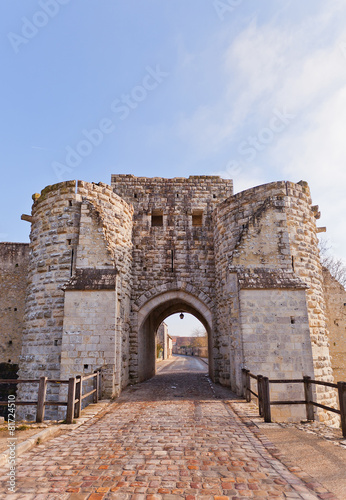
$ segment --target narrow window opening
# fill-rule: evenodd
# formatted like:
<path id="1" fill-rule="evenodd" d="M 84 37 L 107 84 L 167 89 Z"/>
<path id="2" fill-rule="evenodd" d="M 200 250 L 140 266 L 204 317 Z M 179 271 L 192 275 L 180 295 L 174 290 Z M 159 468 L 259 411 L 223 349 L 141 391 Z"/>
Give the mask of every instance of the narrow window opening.
<path id="1" fill-rule="evenodd" d="M 72 204 L 72 200 L 69 200 L 69 205 L 70 207 L 74 204 Z"/>
<path id="2" fill-rule="evenodd" d="M 295 266 L 294 257 L 295 256 L 292 256 L 292 267 L 293 271 L 295 271 L 294 264 Z"/>
<path id="3" fill-rule="evenodd" d="M 291 324 L 295 324 L 295 317 L 291 316 L 290 320 Z"/>
<path id="4" fill-rule="evenodd" d="M 86 371 L 89 367 L 89 365 L 88 364 L 84 364 L 84 368 Z"/>
<path id="5" fill-rule="evenodd" d="M 192 216 L 192 226 L 198 227 L 203 225 L 203 211 L 199 211 L 193 211 Z"/>
<path id="6" fill-rule="evenodd" d="M 137 199 L 137 193 L 134 193 L 134 198 Z"/>
<path id="7" fill-rule="evenodd" d="M 71 239 L 67 239 L 67 244 L 70 245 L 71 245 Z"/>
<path id="8" fill-rule="evenodd" d="M 179 198 L 179 194 L 177 192 L 176 197 Z"/>
<path id="9" fill-rule="evenodd" d="M 70 273 L 71 277 L 73 273 L 73 269 L 74 255 L 74 251 L 72 248 L 71 253 L 71 260 Z"/>
<path id="10" fill-rule="evenodd" d="M 58 346 L 58 341 L 56 338 L 54 341 L 54 346 Z"/>
<path id="11" fill-rule="evenodd" d="M 158 227 L 163 226 L 163 211 L 161 210 L 153 210 L 152 212 L 151 219 L 151 223 L 152 227 Z"/>
<path id="12" fill-rule="evenodd" d="M 12 345 L 13 343 L 12 339 L 11 341 L 10 339 L 8 342 L 9 345 Z"/>
<path id="13" fill-rule="evenodd" d="M 17 311 L 17 309 L 18 308 L 14 307 L 14 311 Z"/>
<path id="14" fill-rule="evenodd" d="M 215 199 L 216 198 L 216 194 L 213 194 L 213 198 Z"/>

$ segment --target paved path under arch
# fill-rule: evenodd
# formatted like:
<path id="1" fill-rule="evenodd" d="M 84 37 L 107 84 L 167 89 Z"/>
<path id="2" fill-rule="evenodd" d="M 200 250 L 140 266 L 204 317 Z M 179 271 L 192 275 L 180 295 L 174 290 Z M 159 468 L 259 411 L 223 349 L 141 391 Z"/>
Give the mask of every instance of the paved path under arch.
<path id="1" fill-rule="evenodd" d="M 67 433 L 37 447 L 19 457 L 17 463 L 17 482 L 16 493 L 8 494 L 6 470 L 1 476 L 0 498 L 36 500 L 44 499 L 97 500 L 112 498 L 127 500 L 191 500 L 204 499 L 221 500 L 245 498 L 274 499 L 331 499 L 335 497 L 322 488 L 315 493 L 271 455 L 232 408 L 236 403 L 236 399 L 228 389 L 213 385 L 207 376 L 205 363 L 195 358 L 180 357 L 171 361 L 162 363 L 155 378 L 139 385 L 130 387 L 108 409 L 74 431 Z"/>

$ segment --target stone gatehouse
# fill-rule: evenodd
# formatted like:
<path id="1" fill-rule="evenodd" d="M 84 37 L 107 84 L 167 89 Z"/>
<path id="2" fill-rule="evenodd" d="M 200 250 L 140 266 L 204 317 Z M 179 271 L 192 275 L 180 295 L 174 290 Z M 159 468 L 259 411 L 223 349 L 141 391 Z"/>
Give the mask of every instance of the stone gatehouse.
<path id="1" fill-rule="evenodd" d="M 41 193 L 33 195 L 32 215 L 24 217 L 31 222 L 30 249 L 25 319 L 19 378 L 37 378 L 43 375 L 61 379 L 102 368 L 104 393 L 106 397 L 117 396 L 125 386 L 151 378 L 155 373 L 155 335 L 159 326 L 169 315 L 179 312 L 191 313 L 201 321 L 208 332 L 209 346 L 209 371 L 212 379 L 242 394 L 241 368 L 245 367 L 270 378 L 300 378 L 305 374 L 324 381 L 333 381 L 328 342 L 322 272 L 317 245 L 317 230 L 318 207 L 312 205 L 308 183 L 275 182 L 250 189 L 234 195 L 232 181 L 213 176 L 194 176 L 172 179 L 137 177 L 130 175 L 112 175 L 111 185 L 70 181 L 46 187 Z M 299 418 L 304 415 L 304 408 L 282 406 L 274 414 L 278 419 Z M 274 397 L 282 399 L 299 397 L 298 388 L 288 385 L 276 387 Z M 317 394 L 319 401 L 328 405 L 335 403 L 335 394 L 327 387 Z M 30 399 L 35 388 L 24 387 L 19 396 Z M 59 397 L 59 387 L 48 395 L 53 399 Z"/>

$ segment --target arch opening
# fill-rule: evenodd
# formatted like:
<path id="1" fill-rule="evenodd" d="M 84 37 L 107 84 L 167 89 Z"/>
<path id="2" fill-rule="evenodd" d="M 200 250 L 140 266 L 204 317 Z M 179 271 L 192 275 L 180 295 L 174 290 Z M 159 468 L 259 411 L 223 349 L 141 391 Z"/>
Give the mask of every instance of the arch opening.
<path id="1" fill-rule="evenodd" d="M 157 335 L 157 340 L 158 344 L 164 342 L 162 355 L 157 357 L 158 360 L 163 359 L 167 359 L 169 354 L 170 356 L 181 355 L 192 356 L 208 359 L 208 335 L 204 326 L 195 316 L 188 313 L 177 313 L 167 317 L 159 327 Z M 163 337 L 162 332 L 168 335 Z"/>
<path id="2" fill-rule="evenodd" d="M 212 315 L 210 309 L 198 298 L 182 291 L 171 291 L 164 294 L 157 296 L 150 300 L 142 307 L 138 313 L 138 351 L 139 355 L 138 360 L 138 381 L 141 382 L 155 376 L 156 370 L 156 334 L 159 327 L 164 320 L 175 313 L 189 313 L 199 320 L 207 332 L 208 342 L 209 364 L 209 374 L 213 380 L 213 372 L 214 372 L 212 351 L 213 345 L 213 330 Z"/>

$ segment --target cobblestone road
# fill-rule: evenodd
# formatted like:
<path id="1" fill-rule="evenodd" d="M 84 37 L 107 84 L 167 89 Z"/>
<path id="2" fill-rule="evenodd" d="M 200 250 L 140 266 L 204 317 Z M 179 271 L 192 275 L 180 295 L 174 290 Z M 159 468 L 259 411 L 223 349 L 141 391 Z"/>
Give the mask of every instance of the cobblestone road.
<path id="1" fill-rule="evenodd" d="M 96 417 L 76 430 L 49 441 L 20 456 L 17 461 L 17 484 L 15 493 L 7 493 L 7 470 L 1 475 L 0 498 L 37 500 L 44 499 L 96 500 L 107 499 L 142 500 L 187 500 L 208 499 L 219 500 L 246 498 L 275 499 L 301 499 L 310 500 L 335 498 L 324 491 L 314 493 L 297 477 L 271 456 L 261 443 L 232 409 L 235 400 L 227 389 L 212 384 L 206 374 L 206 367 L 199 359 L 180 357 L 172 361 L 161 363 L 157 377 L 140 385 L 128 388 L 117 401 Z"/>

